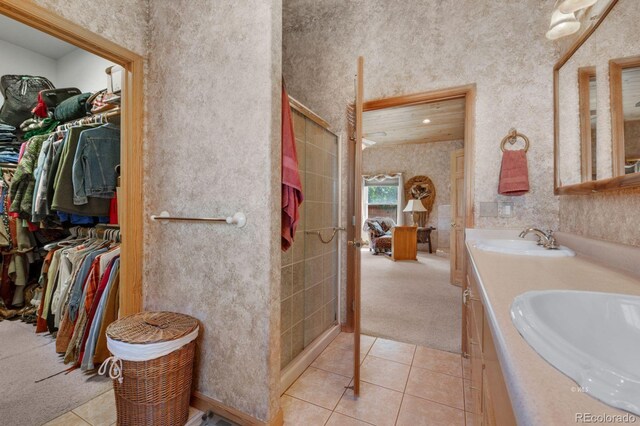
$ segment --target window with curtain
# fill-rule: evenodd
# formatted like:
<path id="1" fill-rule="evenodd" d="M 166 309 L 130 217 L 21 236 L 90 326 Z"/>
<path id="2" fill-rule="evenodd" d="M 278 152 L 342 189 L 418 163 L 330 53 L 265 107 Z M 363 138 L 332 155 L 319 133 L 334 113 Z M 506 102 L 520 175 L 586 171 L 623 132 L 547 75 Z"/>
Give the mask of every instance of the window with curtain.
<path id="1" fill-rule="evenodd" d="M 396 224 L 399 224 L 399 220 L 402 216 L 402 209 L 401 202 L 402 192 L 400 188 L 401 180 L 401 173 L 394 175 L 363 176 L 363 212 L 364 220 L 371 217 L 387 217 L 393 219 Z"/>

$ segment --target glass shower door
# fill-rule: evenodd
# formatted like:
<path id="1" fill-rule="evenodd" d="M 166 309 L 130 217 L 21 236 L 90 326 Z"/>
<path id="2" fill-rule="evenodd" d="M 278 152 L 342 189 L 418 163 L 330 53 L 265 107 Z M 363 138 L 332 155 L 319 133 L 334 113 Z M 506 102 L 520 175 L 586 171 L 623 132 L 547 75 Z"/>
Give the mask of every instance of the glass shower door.
<path id="1" fill-rule="evenodd" d="M 327 330 L 337 323 L 338 269 L 338 234 L 331 242 L 324 244 L 317 235 L 318 231 L 326 242 L 331 236 L 334 227 L 338 227 L 338 137 L 298 112 L 292 111 L 300 175 L 304 194 L 300 220 L 293 246 L 282 255 L 281 310 L 281 368 L 284 368 L 318 337 Z"/>

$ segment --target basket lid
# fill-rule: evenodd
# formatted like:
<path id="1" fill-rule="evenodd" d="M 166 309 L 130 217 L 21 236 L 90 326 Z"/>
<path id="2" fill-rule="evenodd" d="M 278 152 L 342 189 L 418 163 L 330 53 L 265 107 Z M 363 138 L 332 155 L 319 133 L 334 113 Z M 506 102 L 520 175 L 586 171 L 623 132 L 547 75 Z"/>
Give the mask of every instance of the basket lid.
<path id="1" fill-rule="evenodd" d="M 198 321 L 194 318 L 190 316 L 178 313 L 170 312 L 142 312 L 122 318 L 114 322 L 107 327 L 106 333 L 109 338 L 123 342 L 135 344 L 145 344 L 169 341 L 178 339 L 187 335 L 194 331 L 198 326 Z"/>

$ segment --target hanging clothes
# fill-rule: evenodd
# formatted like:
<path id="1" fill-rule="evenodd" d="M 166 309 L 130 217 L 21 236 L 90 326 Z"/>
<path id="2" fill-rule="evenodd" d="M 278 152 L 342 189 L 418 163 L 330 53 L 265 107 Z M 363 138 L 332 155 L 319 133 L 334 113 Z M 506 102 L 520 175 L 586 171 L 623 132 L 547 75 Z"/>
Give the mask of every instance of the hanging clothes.
<path id="1" fill-rule="evenodd" d="M 51 209 L 70 214 L 75 214 L 85 216 L 100 216 L 109 217 L 110 199 L 102 198 L 89 197 L 88 202 L 82 205 L 76 205 L 73 200 L 74 196 L 73 179 L 73 165 L 80 137 L 83 131 L 96 127 L 96 125 L 86 125 L 88 126 L 74 127 L 69 129 L 67 138 L 61 154 L 60 162 L 54 182 L 54 192 Z"/>
<path id="2" fill-rule="evenodd" d="M 24 321 L 35 323 L 35 333 L 49 332 L 56 337 L 55 350 L 64 355 L 64 362 L 89 371 L 109 356 L 105 337 L 106 327 L 117 319 L 119 306 L 120 238 L 117 224 L 108 230 L 93 228 L 100 223 L 108 223 L 117 213 L 116 190 L 120 159 L 120 128 L 108 120 L 119 115 L 118 106 L 112 106 L 109 113 L 93 115 L 61 124 L 47 117 L 24 119 L 19 132 L 15 126 L 0 123 L 0 171 L 0 313 L 0 319 L 20 315 Z M 67 117 L 59 116 L 60 121 L 83 115 L 75 104 L 68 104 L 65 108 Z M 42 115 L 47 101 L 40 96 L 40 103 L 36 111 Z M 7 163 L 15 163 L 15 166 L 3 167 Z M 23 132 L 26 138 L 19 140 Z"/>

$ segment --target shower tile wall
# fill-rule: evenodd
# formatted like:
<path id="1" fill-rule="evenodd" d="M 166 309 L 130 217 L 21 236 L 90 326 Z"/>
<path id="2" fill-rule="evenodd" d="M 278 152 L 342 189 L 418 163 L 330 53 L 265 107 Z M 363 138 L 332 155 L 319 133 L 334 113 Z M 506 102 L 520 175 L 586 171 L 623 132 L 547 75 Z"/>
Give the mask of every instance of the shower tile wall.
<path id="1" fill-rule="evenodd" d="M 329 244 L 323 244 L 316 235 L 306 235 L 305 231 L 321 231 L 324 239 L 331 237 L 332 227 L 338 226 L 338 209 L 337 200 L 338 180 L 337 137 L 294 110 L 293 115 L 299 166 L 305 200 L 302 205 L 301 218 L 292 248 L 282 255 L 281 327 L 281 368 L 285 367 L 306 347 L 323 332 L 337 322 L 337 279 L 338 251 L 337 238 Z"/>

